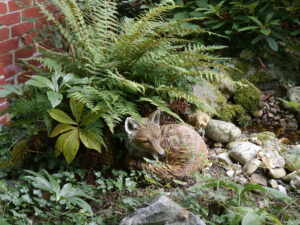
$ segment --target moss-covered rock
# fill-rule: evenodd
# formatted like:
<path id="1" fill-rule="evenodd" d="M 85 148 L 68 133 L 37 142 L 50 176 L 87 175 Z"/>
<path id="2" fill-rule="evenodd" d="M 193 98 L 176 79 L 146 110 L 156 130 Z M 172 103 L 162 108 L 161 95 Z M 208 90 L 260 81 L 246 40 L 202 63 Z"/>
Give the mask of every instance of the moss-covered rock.
<path id="1" fill-rule="evenodd" d="M 235 103 L 241 105 L 246 112 L 251 114 L 261 108 L 261 97 L 260 90 L 253 85 L 252 83 L 245 79 L 243 79 L 242 78 L 241 83 L 245 85 L 242 85 L 237 88 L 235 93 L 233 97 Z"/>
<path id="2" fill-rule="evenodd" d="M 225 121 L 237 122 L 240 126 L 247 126 L 251 124 L 251 117 L 249 116 L 241 105 L 237 105 L 223 104 L 224 105 L 219 105 L 218 109 L 217 107 L 218 115 L 219 119 Z"/>

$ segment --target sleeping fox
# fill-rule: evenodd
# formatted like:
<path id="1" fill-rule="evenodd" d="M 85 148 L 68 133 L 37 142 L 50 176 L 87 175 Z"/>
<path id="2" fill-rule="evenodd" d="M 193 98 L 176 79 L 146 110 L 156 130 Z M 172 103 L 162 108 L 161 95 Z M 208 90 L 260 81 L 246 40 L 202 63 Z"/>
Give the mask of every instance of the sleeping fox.
<path id="1" fill-rule="evenodd" d="M 142 119 L 144 123 L 140 123 L 130 117 L 127 118 L 125 122 L 125 127 L 128 137 L 125 144 L 129 153 L 127 157 L 127 166 L 131 169 L 136 168 L 141 169 L 145 169 L 147 172 L 156 174 L 159 177 L 164 179 L 185 177 L 189 175 L 193 172 L 201 169 L 205 166 L 208 156 L 206 146 L 202 138 L 191 126 L 184 124 L 177 124 L 159 125 L 160 117 L 160 112 L 158 109 L 148 117 Z M 145 162 L 143 158 L 153 158 L 153 156 L 158 156 L 163 166 L 156 166 L 151 163 Z"/>

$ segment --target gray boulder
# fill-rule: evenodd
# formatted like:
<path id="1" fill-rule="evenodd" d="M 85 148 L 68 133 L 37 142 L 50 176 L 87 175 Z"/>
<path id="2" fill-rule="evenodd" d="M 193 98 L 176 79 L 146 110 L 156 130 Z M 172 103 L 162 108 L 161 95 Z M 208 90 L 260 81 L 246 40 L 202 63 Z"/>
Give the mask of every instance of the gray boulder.
<path id="1" fill-rule="evenodd" d="M 231 151 L 230 152 L 230 157 L 232 158 L 243 165 L 247 162 L 255 158 L 258 152 L 262 149 L 261 147 L 250 142 L 242 142 L 233 146 Z"/>
<path id="2" fill-rule="evenodd" d="M 134 213 L 128 216 L 121 221 L 120 225 L 205 225 L 205 223 L 197 216 L 187 211 L 177 204 L 165 196 L 161 196 L 156 198 L 152 201 L 150 205 L 144 208 L 137 209 Z"/>
<path id="3" fill-rule="evenodd" d="M 300 145 L 298 145 L 293 148 L 287 151 L 284 155 L 284 157 L 287 169 L 292 172 L 300 169 Z"/>
<path id="4" fill-rule="evenodd" d="M 238 139 L 241 135 L 241 130 L 232 123 L 231 122 L 227 122 L 211 119 L 208 123 L 205 132 L 207 136 L 208 137 L 214 140 L 214 141 L 224 143 L 233 141 Z"/>
<path id="5" fill-rule="evenodd" d="M 269 167 L 273 169 L 278 168 L 283 168 L 285 165 L 285 159 L 279 155 L 279 153 L 275 150 L 277 149 L 267 148 L 263 150 L 265 151 L 264 152 L 265 160 L 266 158 L 268 165 L 267 164 L 268 169 Z"/>

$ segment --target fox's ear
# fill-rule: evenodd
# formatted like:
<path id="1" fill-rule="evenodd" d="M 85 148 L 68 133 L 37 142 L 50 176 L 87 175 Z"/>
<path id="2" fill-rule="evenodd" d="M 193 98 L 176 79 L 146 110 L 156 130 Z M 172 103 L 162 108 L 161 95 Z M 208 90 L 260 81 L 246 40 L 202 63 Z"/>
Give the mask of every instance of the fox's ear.
<path id="1" fill-rule="evenodd" d="M 161 114 L 160 110 L 156 110 L 156 111 L 152 113 L 149 117 L 150 121 L 154 123 L 155 125 L 159 126 L 160 122 L 160 114 Z"/>
<path id="2" fill-rule="evenodd" d="M 139 125 L 138 122 L 131 117 L 127 117 L 125 121 L 125 129 L 127 133 L 127 134 L 131 135 L 137 132 L 138 130 Z"/>

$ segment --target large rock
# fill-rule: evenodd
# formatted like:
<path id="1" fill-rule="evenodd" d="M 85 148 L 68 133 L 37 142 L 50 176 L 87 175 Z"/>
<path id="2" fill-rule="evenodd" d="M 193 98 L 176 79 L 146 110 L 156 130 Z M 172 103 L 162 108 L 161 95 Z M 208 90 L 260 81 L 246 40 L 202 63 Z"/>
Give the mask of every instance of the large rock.
<path id="1" fill-rule="evenodd" d="M 160 196 L 152 201 L 152 203 L 147 207 L 138 209 L 131 215 L 125 218 L 121 221 L 120 225 L 205 225 L 205 223 L 197 216 L 187 211 L 177 204 L 165 196 Z"/>
<path id="2" fill-rule="evenodd" d="M 230 157 L 232 158 L 243 165 L 247 162 L 255 158 L 258 152 L 262 149 L 261 147 L 250 142 L 242 142 L 233 146 L 232 150 L 230 152 Z"/>
<path id="3" fill-rule="evenodd" d="M 250 140 L 254 140 L 256 139 L 260 141 L 258 142 L 261 142 L 262 147 L 271 147 L 275 148 L 279 147 L 279 146 L 276 141 L 277 141 L 276 135 L 274 133 L 267 131 L 266 132 L 256 133 L 251 134 L 250 136 Z"/>
<path id="4" fill-rule="evenodd" d="M 221 72 L 218 80 L 218 83 L 216 83 L 216 86 L 221 92 L 226 99 L 229 99 L 231 97 L 235 90 L 235 88 L 231 78 L 229 77 L 228 76 L 228 75 Z"/>
<path id="5" fill-rule="evenodd" d="M 217 142 L 219 142 L 224 143 L 233 141 L 238 139 L 241 135 L 241 130 L 232 123 L 230 122 L 226 122 L 218 120 L 213 120 L 213 119 L 208 122 L 205 132 L 206 131 L 207 136 Z"/>

